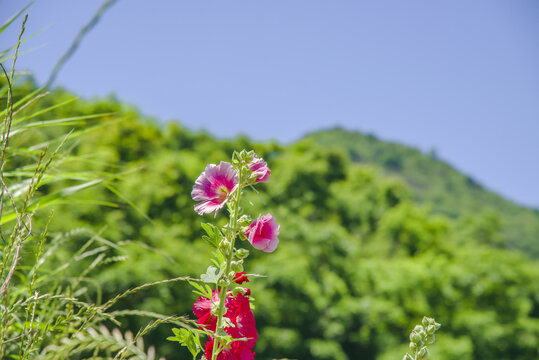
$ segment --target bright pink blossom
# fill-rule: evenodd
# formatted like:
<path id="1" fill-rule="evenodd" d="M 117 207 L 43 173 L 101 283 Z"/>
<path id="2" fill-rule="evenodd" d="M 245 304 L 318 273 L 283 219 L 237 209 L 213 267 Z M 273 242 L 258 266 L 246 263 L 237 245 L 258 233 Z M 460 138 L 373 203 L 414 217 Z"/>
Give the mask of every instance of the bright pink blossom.
<path id="1" fill-rule="evenodd" d="M 249 281 L 248 277 L 247 277 L 245 272 L 239 272 L 234 275 L 234 280 L 237 284 L 241 284 L 244 282 L 249 282 Z"/>
<path id="2" fill-rule="evenodd" d="M 207 165 L 204 172 L 196 179 L 191 195 L 194 201 L 203 201 L 194 206 L 194 210 L 200 215 L 215 211 L 215 216 L 224 205 L 231 195 L 237 189 L 239 180 L 237 172 L 229 162 L 220 162 L 219 166 L 212 164 Z"/>
<path id="3" fill-rule="evenodd" d="M 253 351 L 257 338 L 257 334 L 255 320 L 247 297 L 241 294 L 234 296 L 227 296 L 225 306 L 227 310 L 224 316 L 229 319 L 234 326 L 225 327 L 224 331 L 235 339 L 242 338 L 250 338 L 246 341 L 240 340 L 231 342 L 230 347 L 223 350 L 217 357 L 218 360 L 253 360 L 255 355 Z M 206 325 L 208 319 L 212 316 L 212 320 L 206 328 L 215 332 L 217 316 L 211 314 L 212 300 L 202 297 L 198 299 L 193 308 L 195 314 L 199 319 L 198 323 Z M 211 336 L 205 347 L 205 355 L 207 359 L 211 359 L 213 347 L 214 339 Z M 218 292 L 214 289 L 213 296 L 213 303 L 218 305 Z"/>
<path id="4" fill-rule="evenodd" d="M 276 248 L 279 242 L 278 238 L 279 232 L 279 226 L 276 222 L 274 217 L 270 214 L 258 218 L 250 224 L 245 234 L 249 242 L 257 249 L 267 252 L 273 252 Z"/>
<path id="5" fill-rule="evenodd" d="M 253 159 L 251 163 L 249 165 L 249 169 L 254 172 L 257 176 L 255 181 L 256 183 L 261 182 L 267 182 L 271 172 L 267 165 L 267 164 L 262 158 L 258 158 L 256 154 L 255 154 Z"/>

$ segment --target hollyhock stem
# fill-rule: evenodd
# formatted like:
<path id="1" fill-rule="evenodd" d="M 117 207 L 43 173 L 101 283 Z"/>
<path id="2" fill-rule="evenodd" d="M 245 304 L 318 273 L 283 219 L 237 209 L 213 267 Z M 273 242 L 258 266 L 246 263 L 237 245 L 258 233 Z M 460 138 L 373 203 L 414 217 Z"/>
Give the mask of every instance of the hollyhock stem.
<path id="1" fill-rule="evenodd" d="M 230 245 L 228 249 L 225 274 L 227 277 L 231 269 L 231 266 L 234 249 L 239 208 L 242 187 L 242 170 L 240 167 L 239 174 L 239 184 L 233 197 L 234 205 L 233 211 L 230 216 L 229 227 L 229 232 L 228 236 L 230 240 Z M 226 311 L 225 307 L 226 295 L 228 288 L 228 283 L 220 287 L 220 299 L 217 324 L 215 332 L 219 333 L 223 331 L 222 321 L 223 317 Z M 215 337 L 212 353 L 212 360 L 217 360 L 217 350 L 219 346 L 219 341 L 217 337 Z"/>

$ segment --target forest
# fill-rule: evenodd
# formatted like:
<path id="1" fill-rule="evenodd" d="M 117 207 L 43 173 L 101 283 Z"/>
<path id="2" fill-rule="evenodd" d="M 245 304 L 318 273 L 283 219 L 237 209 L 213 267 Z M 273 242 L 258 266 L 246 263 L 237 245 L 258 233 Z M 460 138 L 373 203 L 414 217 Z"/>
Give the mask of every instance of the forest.
<path id="1" fill-rule="evenodd" d="M 202 238 L 201 222 L 212 221 L 213 215 L 197 216 L 191 194 L 194 182 L 208 163 L 217 164 L 241 149 L 254 150 L 271 168 L 271 181 L 247 195 L 249 213 L 260 214 L 270 211 L 280 222 L 280 245 L 270 258 L 253 251 L 247 260 L 248 273 L 267 275 L 251 278 L 249 286 L 256 301 L 254 312 L 259 336 L 254 350 L 258 359 L 401 359 L 408 349 L 410 331 L 426 314 L 442 324 L 429 358 L 440 360 L 495 359 L 527 360 L 539 358 L 539 213 L 502 199 L 439 159 L 406 146 L 383 142 L 374 136 L 338 129 L 315 132 L 291 144 L 253 142 L 246 136 L 224 139 L 187 129 L 177 122 L 163 123 L 140 114 L 139 110 L 112 97 L 86 100 L 58 87 L 45 94 L 29 77 L 21 77 L 12 86 L 14 114 L 3 171 L 7 187 L 32 217 L 32 236 L 23 242 L 19 264 L 12 281 L 11 299 L 3 308 L 15 309 L 34 293 L 55 295 L 31 305 L 45 319 L 50 318 L 51 327 L 35 327 L 33 340 L 18 350 L 19 340 L 3 344 L 3 353 L 24 355 L 34 346 L 33 358 L 54 358 L 49 354 L 67 354 L 69 359 L 90 358 L 88 336 L 106 345 L 92 353 L 109 351 L 106 333 L 92 330 L 76 336 L 83 314 L 92 313 L 91 324 L 138 333 L 145 325 L 144 342 L 166 359 L 190 358 L 186 349 L 167 339 L 182 320 L 195 319 L 192 306 L 197 297 L 185 282 L 165 280 L 186 276 L 199 279 L 212 252 Z M 2 339 L 16 338 L 18 321 L 3 317 Z M 1 222 L 5 233 L 16 226 L 16 213 L 5 208 Z M 29 199 L 25 189 L 45 163 L 46 167 Z M 9 258 L 9 241 L 1 244 L 3 263 Z M 4 100 L 12 91 L 4 79 L 0 91 Z M 215 224 L 226 224 L 226 210 L 218 213 Z M 32 325 L 20 320 L 20 327 L 32 329 Z M 10 113 L 2 101 L 2 116 Z M 18 315 L 28 318 L 28 307 Z"/>

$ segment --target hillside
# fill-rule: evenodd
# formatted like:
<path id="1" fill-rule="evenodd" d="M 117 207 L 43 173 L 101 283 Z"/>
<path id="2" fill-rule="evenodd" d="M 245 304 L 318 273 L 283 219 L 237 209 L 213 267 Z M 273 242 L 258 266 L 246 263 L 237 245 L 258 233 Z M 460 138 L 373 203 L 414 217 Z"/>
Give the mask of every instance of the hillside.
<path id="1" fill-rule="evenodd" d="M 487 213 L 497 213 L 501 222 L 503 240 L 507 246 L 520 249 L 535 257 L 539 256 L 539 211 L 521 207 L 485 189 L 471 178 L 464 175 L 447 164 L 433 156 L 426 155 L 414 148 L 398 144 L 382 141 L 371 135 L 340 129 L 333 129 L 311 133 L 305 137 L 324 147 L 345 149 L 355 163 L 372 164 L 382 167 L 387 174 L 402 178 L 412 190 L 412 196 L 415 202 L 429 205 L 434 213 L 443 214 L 452 218 L 459 218 L 470 214 Z"/>
<path id="2" fill-rule="evenodd" d="M 105 178 L 103 183 L 73 194 L 68 201 L 41 205 L 36 214 L 35 228 L 48 222 L 50 208 L 55 208 L 47 242 L 61 250 L 52 260 L 47 272 L 74 260 L 79 269 L 93 269 L 86 292 L 79 297 L 84 301 L 105 301 L 126 290 L 146 283 L 187 275 L 198 278 L 205 271 L 211 250 L 201 238 L 200 222 L 212 221 L 211 214 L 202 217 L 193 212 L 192 187 L 207 164 L 227 160 L 235 149 L 253 149 L 268 162 L 271 172 L 270 182 L 259 187 L 259 193 L 248 192 L 243 206 L 252 214 L 273 214 L 280 225 L 279 248 L 270 255 L 254 250 L 249 243 L 242 244 L 252 252 L 245 265 L 249 272 L 268 275 L 248 283 L 256 302 L 255 316 L 259 337 L 255 349 L 258 359 L 354 359 L 381 360 L 401 358 L 408 346 L 408 336 L 413 325 L 425 315 L 434 316 L 443 326 L 431 357 L 441 360 L 501 359 L 526 360 L 539 357 L 539 263 L 517 251 L 505 250 L 498 220 L 507 216 L 506 212 L 474 212 L 473 207 L 465 208 L 471 215 L 434 209 L 438 215 L 416 202 L 430 202 L 415 184 L 411 188 L 395 176 L 386 175 L 388 163 L 413 173 L 422 166 L 425 184 L 437 182 L 436 172 L 446 171 L 458 194 L 466 194 L 465 177 L 414 150 L 380 142 L 355 133 L 323 132 L 286 146 L 273 143 L 255 143 L 242 136 L 224 141 L 202 132 L 194 133 L 173 122 L 164 125 L 143 117 L 137 110 L 112 98 L 89 101 L 77 99 L 73 94 L 57 89 L 20 111 L 13 121 L 30 129 L 24 136 L 14 135 L 9 144 L 14 151 L 49 140 L 54 147 L 73 129 L 62 156 L 38 192 L 45 197 L 69 185 L 78 186 L 97 176 Z M 111 310 L 118 311 L 122 328 L 136 332 L 149 321 L 125 310 L 192 317 L 195 297 L 185 285 L 170 283 L 123 297 Z M 172 329 L 163 324 L 144 337 L 146 342 L 155 346 L 167 359 L 188 358 L 177 345 L 166 340 Z M 76 256 L 85 243 L 94 239 L 114 245 L 106 252 L 111 261 L 95 266 L 92 258 Z M 402 160 L 381 162 L 385 170 L 357 162 L 377 163 L 374 154 L 385 152 Z M 16 87 L 16 101 L 37 90 L 31 81 Z M 504 201 L 476 186 L 474 197 Z M 17 154 L 9 168 L 34 156 L 33 152 Z M 348 151 L 324 145 L 333 143 L 336 135 Z M 74 275 L 54 279 L 68 288 Z M 220 225 L 226 223 L 226 211 L 220 212 L 216 220 Z M 17 181 L 17 172 L 8 181 Z"/>

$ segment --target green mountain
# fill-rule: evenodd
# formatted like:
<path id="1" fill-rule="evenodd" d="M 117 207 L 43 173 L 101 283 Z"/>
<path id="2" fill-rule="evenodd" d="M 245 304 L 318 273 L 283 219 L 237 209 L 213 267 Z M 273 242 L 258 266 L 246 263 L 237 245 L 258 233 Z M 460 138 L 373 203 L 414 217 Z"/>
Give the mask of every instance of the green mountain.
<path id="1" fill-rule="evenodd" d="M 320 145 L 330 148 L 343 149 L 348 152 L 354 162 L 365 164 L 373 164 L 381 167 L 387 175 L 396 176 L 404 180 L 412 190 L 412 196 L 414 201 L 421 204 L 428 204 L 431 208 L 432 212 L 445 215 L 452 218 L 460 218 L 475 214 L 482 213 L 500 222 L 502 230 L 502 241 L 508 248 L 517 248 L 535 257 L 539 256 L 539 210 L 525 208 L 517 205 L 484 188 L 471 178 L 459 172 L 445 162 L 436 158 L 435 154 L 426 155 L 414 148 L 394 143 L 379 140 L 374 135 L 365 135 L 359 132 L 340 129 L 333 129 L 313 133 L 305 137 Z"/>

